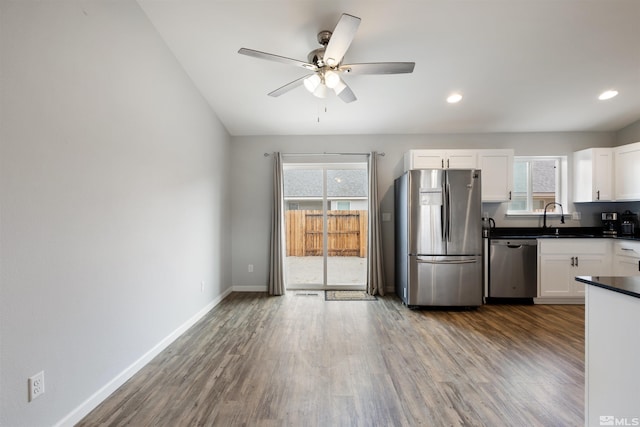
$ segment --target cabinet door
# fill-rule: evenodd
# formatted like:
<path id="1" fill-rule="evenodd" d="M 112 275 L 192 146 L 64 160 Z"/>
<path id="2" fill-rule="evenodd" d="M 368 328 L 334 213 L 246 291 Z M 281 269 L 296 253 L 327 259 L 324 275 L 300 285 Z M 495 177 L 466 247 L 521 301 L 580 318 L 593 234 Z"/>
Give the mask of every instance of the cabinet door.
<path id="1" fill-rule="evenodd" d="M 445 167 L 453 169 L 474 169 L 478 167 L 477 160 L 477 155 L 475 151 L 471 150 L 454 150 L 446 153 Z"/>
<path id="2" fill-rule="evenodd" d="M 585 296 L 585 285 L 579 282 L 575 281 L 575 276 L 601 276 L 606 271 L 605 266 L 604 257 L 596 255 L 578 255 L 574 257 L 574 264 L 575 266 L 572 270 L 570 280 L 572 284 L 573 292 L 574 296 Z"/>
<path id="3" fill-rule="evenodd" d="M 540 281 L 540 297 L 571 297 L 574 293 L 574 289 L 569 279 L 575 269 L 571 264 L 571 257 L 564 255 L 545 255 L 540 257 L 539 279 Z"/>
<path id="4" fill-rule="evenodd" d="M 616 256 L 614 263 L 614 275 L 619 276 L 636 276 L 640 275 L 640 258 L 634 258 L 628 257 Z"/>
<path id="5" fill-rule="evenodd" d="M 482 172 L 481 178 L 482 186 L 482 202 L 499 202 L 510 201 L 511 196 L 513 169 L 513 150 L 480 150 L 478 158 L 478 166 Z"/>
<path id="6" fill-rule="evenodd" d="M 610 201 L 613 200 L 613 160 L 611 148 L 592 148 L 573 153 L 574 202 Z"/>
<path id="7" fill-rule="evenodd" d="M 637 166 L 640 164 L 640 142 L 614 148 L 615 156 L 615 200 L 640 200 L 640 167 Z"/>
<path id="8" fill-rule="evenodd" d="M 411 169 L 441 169 L 446 167 L 445 160 L 445 152 L 440 150 L 412 150 L 410 156 L 411 154 Z"/>
<path id="9" fill-rule="evenodd" d="M 594 149 L 593 166 L 593 174 L 594 178 L 592 192 L 593 190 L 593 201 L 612 201 L 614 196 L 613 191 L 613 161 L 611 149 Z"/>

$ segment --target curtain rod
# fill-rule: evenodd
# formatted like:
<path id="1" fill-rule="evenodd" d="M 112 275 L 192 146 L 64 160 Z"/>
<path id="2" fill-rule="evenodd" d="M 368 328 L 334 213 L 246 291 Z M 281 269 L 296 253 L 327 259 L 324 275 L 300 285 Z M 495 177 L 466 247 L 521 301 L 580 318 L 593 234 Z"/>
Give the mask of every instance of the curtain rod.
<path id="1" fill-rule="evenodd" d="M 344 153 L 336 152 L 326 152 L 322 153 L 281 153 L 282 156 L 314 156 L 335 155 L 340 156 L 344 155 L 348 156 L 349 155 L 357 155 L 368 156 L 371 154 L 368 152 L 364 153 L 360 152 L 342 152 Z M 377 154 L 381 156 L 385 156 L 385 152 L 378 152 Z M 264 157 L 269 157 L 272 153 L 264 153 Z"/>

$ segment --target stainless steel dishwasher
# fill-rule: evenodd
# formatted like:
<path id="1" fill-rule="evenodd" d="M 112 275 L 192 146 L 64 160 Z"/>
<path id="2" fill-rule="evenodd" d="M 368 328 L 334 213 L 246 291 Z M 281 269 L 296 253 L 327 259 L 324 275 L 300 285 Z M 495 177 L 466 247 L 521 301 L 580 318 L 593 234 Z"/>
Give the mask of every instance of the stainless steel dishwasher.
<path id="1" fill-rule="evenodd" d="M 490 243 L 489 284 L 489 297 L 496 298 L 533 298 L 537 296 L 537 241 L 533 239 L 527 239 L 491 238 Z"/>

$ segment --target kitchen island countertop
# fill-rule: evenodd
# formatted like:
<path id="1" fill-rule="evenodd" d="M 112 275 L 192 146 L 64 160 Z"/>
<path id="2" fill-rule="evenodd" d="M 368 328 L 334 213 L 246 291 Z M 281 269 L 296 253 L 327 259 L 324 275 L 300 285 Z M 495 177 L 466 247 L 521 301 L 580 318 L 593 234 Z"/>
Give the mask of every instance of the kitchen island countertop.
<path id="1" fill-rule="evenodd" d="M 631 296 L 633 297 L 640 298 L 640 276 L 577 276 L 576 280 L 585 284 L 595 286 Z"/>

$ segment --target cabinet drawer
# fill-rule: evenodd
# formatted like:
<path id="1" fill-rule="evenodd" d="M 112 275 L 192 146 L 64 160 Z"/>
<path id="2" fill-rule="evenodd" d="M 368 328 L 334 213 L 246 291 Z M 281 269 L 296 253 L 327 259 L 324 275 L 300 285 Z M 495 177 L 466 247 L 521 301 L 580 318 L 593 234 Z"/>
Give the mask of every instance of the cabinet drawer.
<path id="1" fill-rule="evenodd" d="M 610 240 L 606 239 L 596 239 L 584 238 L 580 239 L 560 238 L 556 239 L 548 238 L 538 239 L 538 248 L 539 254 L 569 254 L 573 255 L 582 254 L 605 254 L 610 243 Z"/>
<path id="2" fill-rule="evenodd" d="M 614 254 L 617 256 L 627 257 L 640 258 L 640 242 L 629 241 L 619 240 L 614 241 Z"/>

